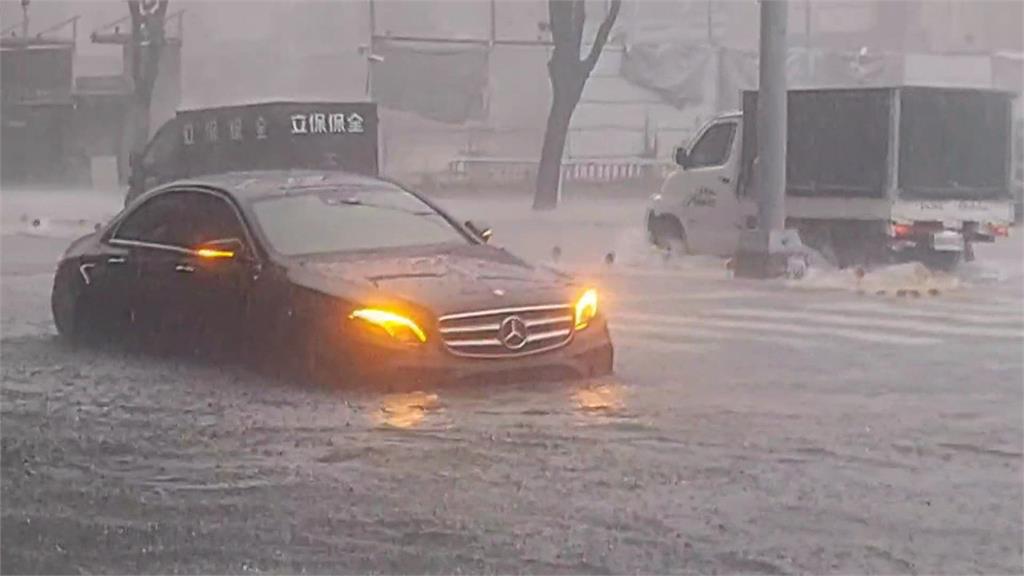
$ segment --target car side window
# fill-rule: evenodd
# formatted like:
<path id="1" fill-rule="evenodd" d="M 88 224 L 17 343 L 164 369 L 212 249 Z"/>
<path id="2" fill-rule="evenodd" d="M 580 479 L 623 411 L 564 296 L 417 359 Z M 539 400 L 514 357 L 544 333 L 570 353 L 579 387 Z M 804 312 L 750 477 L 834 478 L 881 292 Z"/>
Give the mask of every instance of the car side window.
<path id="1" fill-rule="evenodd" d="M 184 202 L 186 213 L 190 215 L 189 246 L 195 246 L 215 241 L 231 239 L 245 240 L 244 228 L 236 212 L 226 199 L 207 193 L 193 192 L 187 194 Z"/>
<path id="2" fill-rule="evenodd" d="M 737 124 L 733 122 L 714 124 L 708 128 L 694 145 L 689 154 L 689 167 L 694 168 L 719 166 L 723 165 L 728 161 Z"/>
<path id="3" fill-rule="evenodd" d="M 132 212 L 116 230 L 114 238 L 118 239 L 189 248 L 217 240 L 234 239 L 245 240 L 244 228 L 236 213 L 227 200 L 209 193 L 194 191 L 175 191 L 164 193 L 147 201 Z"/>
<path id="4" fill-rule="evenodd" d="M 182 217 L 180 193 L 166 193 L 150 199 L 130 213 L 115 231 L 114 239 L 174 246 L 183 246 L 187 240 L 188 234 L 187 221 Z"/>

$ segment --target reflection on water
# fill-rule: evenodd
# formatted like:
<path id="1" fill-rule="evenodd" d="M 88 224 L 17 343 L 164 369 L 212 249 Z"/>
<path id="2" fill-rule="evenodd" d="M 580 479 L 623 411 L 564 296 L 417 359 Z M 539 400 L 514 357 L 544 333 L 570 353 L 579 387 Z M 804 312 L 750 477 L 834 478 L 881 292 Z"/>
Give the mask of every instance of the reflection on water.
<path id="1" fill-rule="evenodd" d="M 574 389 L 572 398 L 579 411 L 586 415 L 619 415 L 625 410 L 625 389 L 621 384 L 614 382 L 606 382 L 604 383 L 588 385 Z"/>
<path id="2" fill-rule="evenodd" d="M 626 407 L 627 388 L 616 381 L 601 380 L 597 381 L 566 382 L 553 388 L 550 382 L 541 389 L 532 388 L 525 390 L 521 388 L 496 387 L 484 392 L 478 387 L 473 394 L 456 392 L 448 397 L 445 411 L 437 393 L 421 391 L 388 394 L 379 398 L 379 406 L 369 414 L 374 426 L 404 429 L 440 426 L 444 429 L 456 424 L 447 420 L 453 417 L 462 424 L 481 416 L 493 422 L 509 420 L 520 421 L 523 416 L 530 416 L 566 413 L 557 406 L 568 398 L 571 412 L 593 423 L 594 418 L 619 420 L 623 418 L 633 419 Z"/>
<path id="3" fill-rule="evenodd" d="M 373 413 L 373 419 L 376 425 L 406 429 L 415 427 L 423 421 L 427 412 L 437 410 L 441 405 L 437 394 L 416 391 L 416 392 L 392 394 L 383 397 L 379 409 Z"/>

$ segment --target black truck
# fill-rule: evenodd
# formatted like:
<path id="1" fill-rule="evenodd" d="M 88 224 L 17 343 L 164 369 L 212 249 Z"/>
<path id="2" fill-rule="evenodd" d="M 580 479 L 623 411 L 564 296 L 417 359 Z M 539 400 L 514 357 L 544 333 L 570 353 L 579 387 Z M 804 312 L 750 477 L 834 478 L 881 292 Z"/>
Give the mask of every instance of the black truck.
<path id="1" fill-rule="evenodd" d="M 343 171 L 366 176 L 379 176 L 377 105 L 367 102 L 342 103 L 330 102 L 269 102 L 181 111 L 159 129 L 140 155 L 132 155 L 126 206 L 144 192 L 167 182 L 213 174 L 242 171 L 304 169 Z"/>

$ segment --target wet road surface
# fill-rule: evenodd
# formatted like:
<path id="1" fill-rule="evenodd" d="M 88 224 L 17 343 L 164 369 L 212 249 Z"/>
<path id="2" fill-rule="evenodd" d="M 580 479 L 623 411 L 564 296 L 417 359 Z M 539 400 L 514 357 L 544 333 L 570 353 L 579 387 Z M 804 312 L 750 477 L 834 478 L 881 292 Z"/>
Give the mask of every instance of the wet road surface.
<path id="1" fill-rule="evenodd" d="M 1022 394 L 1024 315 L 1018 277 L 960 287 L 932 298 L 861 295 L 852 289 L 805 289 L 782 282 L 754 283 L 727 279 L 718 262 L 663 265 L 657 259 L 598 271 L 618 348 L 616 376 L 592 381 L 444 387 L 399 394 L 370 390 L 329 390 L 268 378 L 238 366 L 93 349 L 72 350 L 54 339 L 47 307 L 49 272 L 61 241 L 4 236 L 2 300 L 2 563 L 4 572 L 445 572 L 618 573 L 626 572 L 1017 573 L 1022 572 Z"/>

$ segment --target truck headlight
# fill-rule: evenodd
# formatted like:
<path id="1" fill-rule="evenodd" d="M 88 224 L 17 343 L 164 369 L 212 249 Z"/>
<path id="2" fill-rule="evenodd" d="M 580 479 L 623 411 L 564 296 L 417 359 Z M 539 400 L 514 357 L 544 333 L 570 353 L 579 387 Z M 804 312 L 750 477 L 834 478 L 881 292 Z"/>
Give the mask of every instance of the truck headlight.
<path id="1" fill-rule="evenodd" d="M 576 302 L 575 307 L 575 330 L 581 330 L 587 327 L 593 318 L 597 315 L 598 307 L 598 298 L 597 291 L 591 288 L 585 291 Z"/>
<path id="2" fill-rule="evenodd" d="M 417 344 L 427 342 L 426 334 L 414 321 L 407 317 L 397 313 L 383 309 L 373 308 L 364 308 L 352 311 L 350 318 L 364 321 L 383 329 L 390 337 L 399 342 L 410 344 Z"/>

